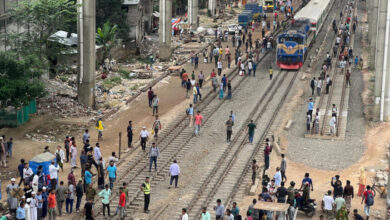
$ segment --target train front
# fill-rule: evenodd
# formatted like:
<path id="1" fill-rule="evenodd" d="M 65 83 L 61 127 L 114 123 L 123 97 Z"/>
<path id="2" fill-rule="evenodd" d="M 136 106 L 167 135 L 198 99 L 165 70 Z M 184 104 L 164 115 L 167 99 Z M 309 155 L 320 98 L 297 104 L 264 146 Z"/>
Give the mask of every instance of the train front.
<path id="1" fill-rule="evenodd" d="M 306 49 L 304 43 L 305 35 L 300 33 L 296 33 L 292 34 L 284 33 L 286 34 L 280 34 L 277 38 L 277 65 L 282 69 L 293 70 L 297 70 L 301 68 L 304 62 L 305 51 Z"/>

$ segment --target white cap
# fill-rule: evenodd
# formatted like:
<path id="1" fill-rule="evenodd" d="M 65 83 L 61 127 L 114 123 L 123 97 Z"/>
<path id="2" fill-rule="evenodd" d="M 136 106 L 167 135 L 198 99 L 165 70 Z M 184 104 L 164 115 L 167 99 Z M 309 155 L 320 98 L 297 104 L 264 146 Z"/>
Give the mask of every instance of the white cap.
<path id="1" fill-rule="evenodd" d="M 3 137 L 0 136 L 0 140 L 3 140 Z"/>
<path id="2" fill-rule="evenodd" d="M 143 125 L 143 129 L 146 129 L 145 125 L 144 127 Z"/>
<path id="3" fill-rule="evenodd" d="M 37 193 L 34 191 L 30 194 L 35 195 Z"/>
<path id="4" fill-rule="evenodd" d="M 44 190 L 48 189 L 44 186 L 41 188 Z"/>
<path id="5" fill-rule="evenodd" d="M 26 197 L 24 195 L 20 198 L 25 199 Z"/>
<path id="6" fill-rule="evenodd" d="M 11 178 L 11 181 L 14 182 L 17 180 L 15 178 Z"/>
<path id="7" fill-rule="evenodd" d="M 25 201 L 27 201 L 27 203 L 31 202 L 31 198 L 29 198 Z"/>

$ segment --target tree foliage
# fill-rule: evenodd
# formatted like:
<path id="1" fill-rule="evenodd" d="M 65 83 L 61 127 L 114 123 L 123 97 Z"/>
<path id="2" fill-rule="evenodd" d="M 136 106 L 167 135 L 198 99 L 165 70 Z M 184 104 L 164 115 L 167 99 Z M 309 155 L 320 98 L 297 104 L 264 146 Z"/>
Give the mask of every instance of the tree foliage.
<path id="1" fill-rule="evenodd" d="M 16 51 L 23 54 L 36 54 L 42 58 L 54 56 L 61 52 L 60 48 L 56 48 L 55 46 L 49 46 L 48 38 L 58 30 L 62 30 L 70 32 L 75 31 L 77 18 L 77 6 L 74 0 L 36 0 L 32 1 L 28 0 L 22 0 L 15 6 L 11 12 L 11 19 L 16 22 L 21 26 L 21 33 L 8 33 L 7 39 L 9 39 L 8 45 L 10 45 L 12 50 Z"/>
<path id="2" fill-rule="evenodd" d="M 125 9 L 124 9 L 122 5 L 124 1 L 125 0 L 96 0 L 96 27 L 103 27 L 104 23 L 108 21 L 112 24 L 118 26 L 118 37 L 126 41 L 129 39 L 129 30 L 130 30 L 129 26 L 127 22 L 127 13 Z"/>
<path id="3" fill-rule="evenodd" d="M 31 100 L 40 96 L 44 94 L 44 84 L 38 79 L 44 70 L 40 69 L 40 59 L 33 55 L 26 56 L 22 58 L 17 57 L 16 54 L 8 51 L 9 52 L 0 52 L 0 98 L 1 106 L 13 106 L 17 107 L 28 104 Z"/>
<path id="4" fill-rule="evenodd" d="M 103 45 L 103 58 L 102 63 L 104 63 L 104 59 L 108 57 L 110 52 L 110 51 L 115 44 L 116 37 L 118 29 L 118 26 L 116 25 L 111 26 L 110 22 L 108 21 L 105 23 L 104 23 L 103 27 L 98 27 L 97 34 L 97 40 L 99 44 Z"/>

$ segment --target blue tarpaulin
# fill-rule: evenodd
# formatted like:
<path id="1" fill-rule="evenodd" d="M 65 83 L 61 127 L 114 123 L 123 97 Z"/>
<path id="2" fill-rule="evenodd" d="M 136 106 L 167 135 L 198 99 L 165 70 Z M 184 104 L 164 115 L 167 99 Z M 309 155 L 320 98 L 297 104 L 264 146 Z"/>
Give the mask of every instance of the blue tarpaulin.
<path id="1" fill-rule="evenodd" d="M 49 174 L 49 166 L 51 165 L 51 161 L 53 160 L 56 161 L 56 157 L 52 153 L 47 152 L 37 155 L 29 161 L 29 165 L 35 174 L 39 165 L 40 167 L 40 164 L 43 168 L 43 172 L 47 175 Z"/>

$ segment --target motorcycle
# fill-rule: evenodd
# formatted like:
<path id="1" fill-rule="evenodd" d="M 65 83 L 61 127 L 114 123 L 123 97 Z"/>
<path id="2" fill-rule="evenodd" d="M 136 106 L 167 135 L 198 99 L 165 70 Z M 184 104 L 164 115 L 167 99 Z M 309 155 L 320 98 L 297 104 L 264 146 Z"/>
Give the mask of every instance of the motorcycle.
<path id="1" fill-rule="evenodd" d="M 298 212 L 305 214 L 308 217 L 313 217 L 315 214 L 315 210 L 316 212 L 317 205 L 313 199 L 309 199 L 309 202 L 307 203 L 304 202 L 305 200 L 300 192 L 296 188 L 295 192 L 296 208 L 298 208 Z"/>

